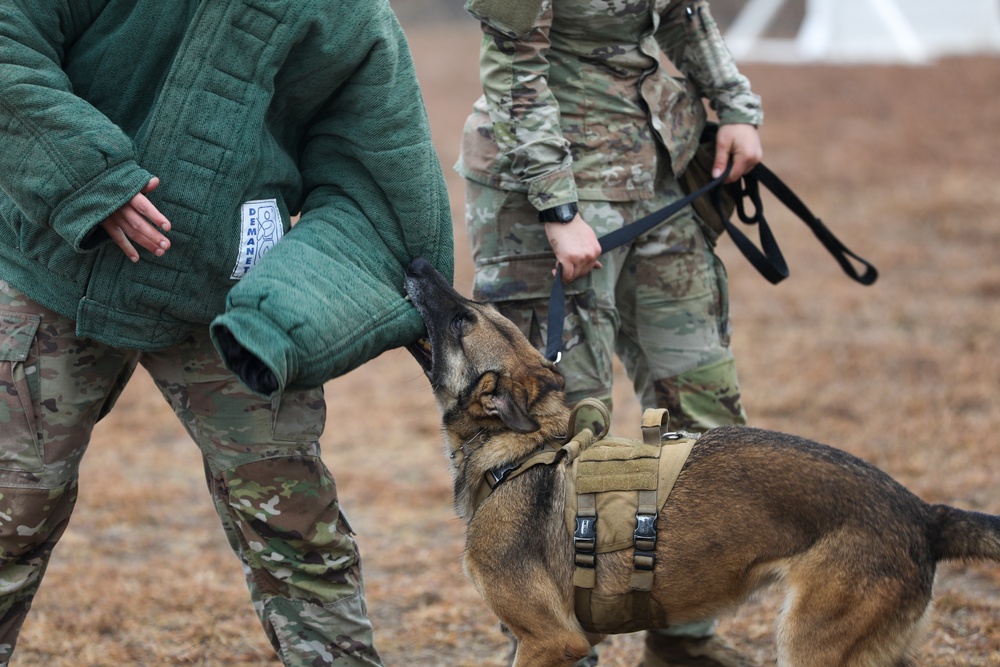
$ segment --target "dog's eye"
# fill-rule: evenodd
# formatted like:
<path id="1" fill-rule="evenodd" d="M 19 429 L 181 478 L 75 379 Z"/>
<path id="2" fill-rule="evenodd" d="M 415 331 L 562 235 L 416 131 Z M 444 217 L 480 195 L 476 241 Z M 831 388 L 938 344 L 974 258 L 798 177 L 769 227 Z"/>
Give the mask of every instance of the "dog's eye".
<path id="1" fill-rule="evenodd" d="M 463 315 L 459 314 L 454 317 L 451 322 L 451 328 L 457 333 L 461 333 L 465 322 L 465 319 Z"/>

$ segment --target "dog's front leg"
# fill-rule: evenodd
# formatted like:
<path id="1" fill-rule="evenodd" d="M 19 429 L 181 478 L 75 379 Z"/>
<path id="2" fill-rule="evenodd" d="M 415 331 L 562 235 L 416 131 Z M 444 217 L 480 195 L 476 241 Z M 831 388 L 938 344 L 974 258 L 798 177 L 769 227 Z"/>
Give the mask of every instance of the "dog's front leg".
<path id="1" fill-rule="evenodd" d="M 587 656 L 591 647 L 590 643 L 583 634 L 563 631 L 553 629 L 543 634 L 528 634 L 516 639 L 516 651 L 512 667 L 571 667 Z"/>
<path id="2" fill-rule="evenodd" d="M 573 610 L 572 599 L 566 596 L 545 568 L 533 567 L 530 560 L 520 562 L 515 577 L 510 570 L 512 563 L 509 559 L 496 558 L 476 559 L 483 554 L 471 546 L 465 557 L 465 571 L 488 605 L 501 621 L 515 641 L 515 651 L 512 667 L 570 667 L 587 656 L 592 643 L 581 628 Z"/>
<path id="3" fill-rule="evenodd" d="M 517 652 L 518 642 L 514 635 L 505 624 L 501 623 L 501 629 L 503 633 L 510 641 L 510 653 L 508 661 L 509 666 L 515 665 L 515 657 Z M 586 633 L 585 635 L 590 647 L 595 646 L 605 639 L 606 635 Z M 574 664 L 578 663 L 581 659 L 576 659 Z M 588 650 L 588 656 L 590 654 Z"/>
<path id="4" fill-rule="evenodd" d="M 534 569 L 529 577 L 518 582 L 516 586 L 510 585 L 510 577 L 490 579 L 493 581 L 507 581 L 509 585 L 480 587 L 486 601 L 508 629 L 515 642 L 515 652 L 512 667 L 571 667 L 588 655 L 592 643 L 580 627 L 572 608 L 571 601 L 562 596 L 555 583 L 544 570 Z"/>

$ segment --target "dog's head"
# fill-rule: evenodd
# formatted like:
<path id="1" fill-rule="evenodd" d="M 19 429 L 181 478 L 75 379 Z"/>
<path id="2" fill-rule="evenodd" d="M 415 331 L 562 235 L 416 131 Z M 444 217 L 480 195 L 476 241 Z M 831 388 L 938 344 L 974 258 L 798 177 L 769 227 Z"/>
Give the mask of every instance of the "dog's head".
<path id="1" fill-rule="evenodd" d="M 535 349 L 515 325 L 489 305 L 475 302 L 462 296 L 424 259 L 418 257 L 406 270 L 405 289 L 426 324 L 428 337 L 408 346 L 429 379 L 444 419 L 445 427 L 460 433 L 468 432 L 509 430 L 527 434 L 540 429 L 540 418 L 562 412 L 564 380 L 554 365 Z"/>

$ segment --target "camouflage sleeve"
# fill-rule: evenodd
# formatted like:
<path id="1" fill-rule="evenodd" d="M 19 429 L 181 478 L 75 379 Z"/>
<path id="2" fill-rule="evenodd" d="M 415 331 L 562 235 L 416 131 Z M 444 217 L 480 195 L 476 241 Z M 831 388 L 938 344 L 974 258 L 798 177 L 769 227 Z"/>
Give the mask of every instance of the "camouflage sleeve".
<path id="1" fill-rule="evenodd" d="M 664 16 L 657 38 L 667 57 L 695 86 L 703 96 L 707 98 L 722 123 L 746 123 L 758 125 L 764 120 L 760 98 L 751 91 L 749 80 L 741 74 L 710 12 L 707 0 L 678 0 L 671 4 Z"/>
<path id="2" fill-rule="evenodd" d="M 533 206 L 539 210 L 577 201 L 577 193 L 572 171 L 572 160 L 568 142 L 561 132 L 559 106 L 548 84 L 548 62 L 546 56 L 549 45 L 549 29 L 553 18 L 550 4 L 541 15 L 530 32 L 520 38 L 509 37 L 484 23 L 480 63 L 482 84 L 499 150 L 509 161 L 513 175 L 526 186 L 529 200 Z"/>

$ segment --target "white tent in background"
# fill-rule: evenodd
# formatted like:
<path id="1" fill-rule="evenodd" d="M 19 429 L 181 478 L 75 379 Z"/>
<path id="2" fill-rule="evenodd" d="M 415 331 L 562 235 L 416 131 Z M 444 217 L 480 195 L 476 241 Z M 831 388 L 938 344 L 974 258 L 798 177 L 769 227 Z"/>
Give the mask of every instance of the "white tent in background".
<path id="1" fill-rule="evenodd" d="M 769 25 L 788 0 L 748 0 L 726 32 L 726 40 L 737 59 L 744 61 L 803 62 L 813 61 L 854 63 L 865 62 L 897 62 L 922 63 L 944 54 L 1000 53 L 1000 0 L 805 0 L 805 15 L 795 39 L 773 39 L 765 36 Z"/>

